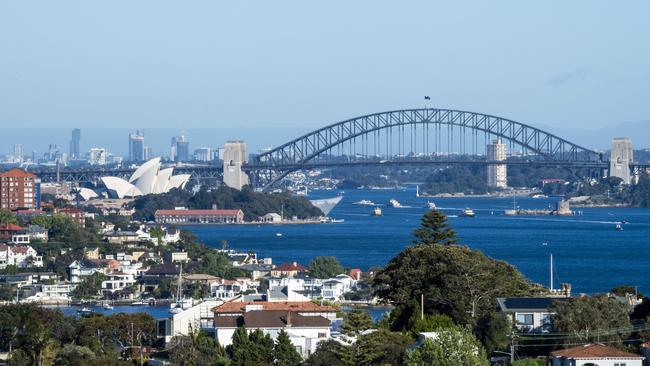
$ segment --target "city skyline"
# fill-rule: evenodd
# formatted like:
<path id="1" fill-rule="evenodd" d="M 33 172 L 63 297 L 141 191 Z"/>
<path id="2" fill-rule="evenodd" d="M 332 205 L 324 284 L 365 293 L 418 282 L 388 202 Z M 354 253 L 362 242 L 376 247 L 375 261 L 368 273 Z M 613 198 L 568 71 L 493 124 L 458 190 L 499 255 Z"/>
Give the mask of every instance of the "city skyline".
<path id="1" fill-rule="evenodd" d="M 6 48 L 0 63 L 0 127 L 21 126 L 74 128 L 78 127 L 155 128 L 259 127 L 266 126 L 313 129 L 346 118 L 386 110 L 422 106 L 422 95 L 431 95 L 430 106 L 461 109 L 498 115 L 534 125 L 558 128 L 603 128 L 625 122 L 646 122 L 650 120 L 646 97 L 649 88 L 648 51 L 642 47 L 650 32 L 644 17 L 650 5 L 637 0 L 614 6 L 604 1 L 549 2 L 541 4 L 516 4 L 502 1 L 455 4 L 420 2 L 405 4 L 373 2 L 313 4 L 289 3 L 218 4 L 200 1 L 194 8 L 166 2 L 124 3 L 124 7 L 72 2 L 41 3 L 37 13 L 22 3 L 0 4 L 0 39 Z M 360 25 L 358 19 L 374 19 Z"/>

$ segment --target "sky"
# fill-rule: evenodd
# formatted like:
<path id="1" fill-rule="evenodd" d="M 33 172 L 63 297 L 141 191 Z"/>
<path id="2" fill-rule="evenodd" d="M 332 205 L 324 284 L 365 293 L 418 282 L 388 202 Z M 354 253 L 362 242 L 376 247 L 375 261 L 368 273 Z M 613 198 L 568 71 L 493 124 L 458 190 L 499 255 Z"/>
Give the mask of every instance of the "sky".
<path id="1" fill-rule="evenodd" d="M 622 123 L 650 123 L 650 21 L 650 2 L 646 1 L 435 1 L 101 1 L 0 1 L 0 128 L 66 128 L 70 128 L 169 129 L 225 129 L 237 139 L 237 128 L 263 141 L 267 129 L 280 128 L 283 133 L 304 132 L 338 121 L 373 112 L 423 106 L 423 95 L 431 96 L 430 106 L 488 113 L 553 130 L 610 128 Z"/>

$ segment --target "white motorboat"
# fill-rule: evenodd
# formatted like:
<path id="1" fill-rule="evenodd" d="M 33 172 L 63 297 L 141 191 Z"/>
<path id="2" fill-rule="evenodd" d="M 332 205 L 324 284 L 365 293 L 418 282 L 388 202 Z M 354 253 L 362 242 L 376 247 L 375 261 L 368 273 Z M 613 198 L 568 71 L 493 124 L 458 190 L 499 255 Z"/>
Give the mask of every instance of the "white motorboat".
<path id="1" fill-rule="evenodd" d="M 102 307 L 105 310 L 112 310 L 114 309 L 113 306 L 109 305 L 111 304 L 105 303 L 104 303 Z"/>
<path id="2" fill-rule="evenodd" d="M 465 217 L 475 217 L 475 213 L 472 209 L 468 208 L 466 208 L 466 209 L 462 211 L 462 216 Z"/>
<path id="3" fill-rule="evenodd" d="M 362 200 L 352 203 L 354 205 L 359 205 L 374 206 L 375 204 L 375 203 L 369 200 L 364 200 L 366 199 Z"/>
<path id="4" fill-rule="evenodd" d="M 380 207 L 375 207 L 373 211 L 372 216 L 382 216 L 382 211 Z"/>
<path id="5" fill-rule="evenodd" d="M 394 208 L 398 208 L 402 207 L 401 203 L 395 199 L 393 198 L 392 197 L 389 201 L 389 206 Z"/>
<path id="6" fill-rule="evenodd" d="M 427 208 L 431 210 L 433 210 L 437 208 L 434 202 L 427 201 Z"/>

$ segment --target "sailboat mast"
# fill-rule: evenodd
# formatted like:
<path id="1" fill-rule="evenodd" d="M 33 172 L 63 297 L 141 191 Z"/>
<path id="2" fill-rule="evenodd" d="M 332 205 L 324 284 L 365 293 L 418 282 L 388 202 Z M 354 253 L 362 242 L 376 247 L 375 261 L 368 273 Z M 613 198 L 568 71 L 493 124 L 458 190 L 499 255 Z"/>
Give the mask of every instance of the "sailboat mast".
<path id="1" fill-rule="evenodd" d="M 551 252 L 550 257 L 550 286 L 551 292 L 553 292 L 554 286 L 553 269 L 553 255 Z"/>
<path id="2" fill-rule="evenodd" d="M 181 297 L 181 290 L 182 272 L 182 261 L 180 264 L 179 279 L 178 277 L 177 288 L 177 301 L 180 301 Z"/>

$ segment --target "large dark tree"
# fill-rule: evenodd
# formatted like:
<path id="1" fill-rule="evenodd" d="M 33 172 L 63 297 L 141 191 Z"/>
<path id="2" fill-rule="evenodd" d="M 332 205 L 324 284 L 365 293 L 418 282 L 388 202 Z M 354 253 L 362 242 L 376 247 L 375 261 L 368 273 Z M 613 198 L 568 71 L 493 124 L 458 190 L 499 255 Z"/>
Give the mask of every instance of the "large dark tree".
<path id="1" fill-rule="evenodd" d="M 374 324 L 371 317 L 368 312 L 362 309 L 355 309 L 346 313 L 345 313 L 342 325 L 341 326 L 341 332 L 348 335 L 353 336 L 357 336 L 363 331 L 372 328 Z"/>
<path id="2" fill-rule="evenodd" d="M 395 304 L 397 308 L 392 314 L 392 329 L 404 331 L 414 315 L 419 313 L 420 299 L 424 298 L 424 310 L 426 314 L 447 314 L 458 324 L 474 326 L 479 319 L 494 312 L 497 297 L 517 296 L 531 294 L 531 285 L 526 278 L 508 263 L 490 258 L 478 251 L 456 245 L 440 245 L 436 240 L 415 240 L 418 245 L 407 248 L 395 257 L 374 277 L 373 281 L 378 296 Z M 456 242 L 452 230 L 445 225 L 441 225 L 439 215 L 428 213 L 437 218 L 435 226 L 429 226 L 430 220 L 426 219 L 418 237 L 429 238 L 442 238 L 443 242 Z"/>

